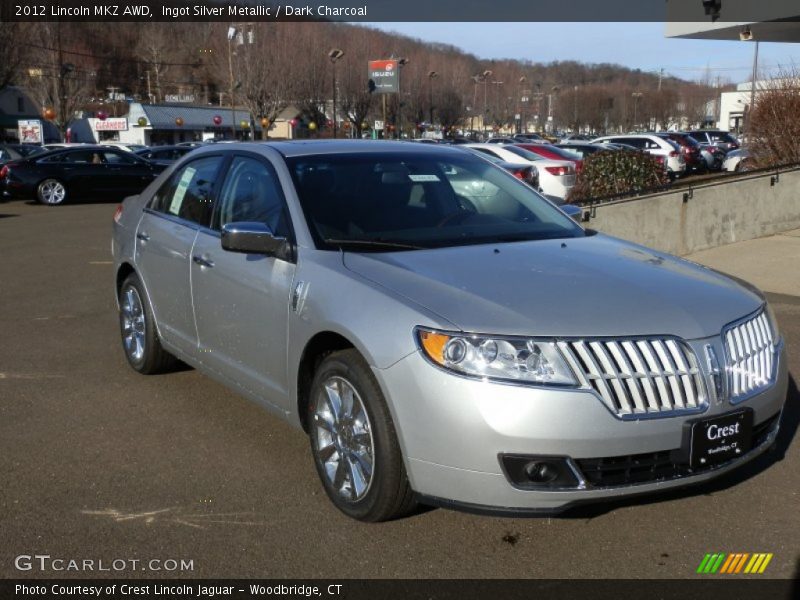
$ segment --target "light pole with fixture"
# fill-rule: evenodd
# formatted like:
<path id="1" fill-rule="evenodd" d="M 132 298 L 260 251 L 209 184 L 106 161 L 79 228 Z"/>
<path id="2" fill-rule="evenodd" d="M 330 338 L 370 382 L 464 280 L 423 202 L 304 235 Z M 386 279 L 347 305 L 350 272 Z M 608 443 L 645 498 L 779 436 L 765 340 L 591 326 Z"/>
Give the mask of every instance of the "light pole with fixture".
<path id="1" fill-rule="evenodd" d="M 634 120 L 633 125 L 636 130 L 638 117 L 637 118 L 638 108 L 638 103 L 639 99 L 643 96 L 643 92 L 634 92 L 631 94 L 634 99 Z"/>
<path id="2" fill-rule="evenodd" d="M 410 60 L 406 58 L 397 58 L 398 69 L 398 111 L 398 139 L 402 140 L 403 124 L 403 108 L 404 104 L 401 89 L 401 77 L 402 69 Z"/>
<path id="3" fill-rule="evenodd" d="M 429 117 L 431 127 L 433 127 L 434 113 L 433 100 L 432 89 L 433 81 L 439 74 L 435 71 L 431 70 L 428 74 L 429 84 L 429 107 L 430 119 Z"/>
<path id="4" fill-rule="evenodd" d="M 337 139 L 337 122 L 336 99 L 337 90 L 336 81 L 336 62 L 344 56 L 344 52 L 340 49 L 334 48 L 329 51 L 328 56 L 332 64 L 332 93 L 333 91 L 332 100 L 332 110 L 333 132 L 333 138 Z"/>

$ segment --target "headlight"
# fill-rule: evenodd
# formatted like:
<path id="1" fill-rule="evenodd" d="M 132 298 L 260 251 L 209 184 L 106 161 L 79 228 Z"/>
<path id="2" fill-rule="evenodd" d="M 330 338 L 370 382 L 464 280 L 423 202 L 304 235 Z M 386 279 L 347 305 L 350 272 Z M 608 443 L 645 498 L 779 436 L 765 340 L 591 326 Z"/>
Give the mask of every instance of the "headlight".
<path id="1" fill-rule="evenodd" d="M 765 310 L 773 338 L 773 344 L 777 345 L 780 338 L 780 334 L 777 320 L 771 307 L 767 301 L 765 304 L 766 310 Z"/>
<path id="2" fill-rule="evenodd" d="M 436 331 L 418 328 L 416 333 L 420 347 L 428 359 L 437 365 L 463 375 L 494 380 L 535 384 L 578 385 L 575 378 L 554 341 L 536 339 L 470 335 Z"/>

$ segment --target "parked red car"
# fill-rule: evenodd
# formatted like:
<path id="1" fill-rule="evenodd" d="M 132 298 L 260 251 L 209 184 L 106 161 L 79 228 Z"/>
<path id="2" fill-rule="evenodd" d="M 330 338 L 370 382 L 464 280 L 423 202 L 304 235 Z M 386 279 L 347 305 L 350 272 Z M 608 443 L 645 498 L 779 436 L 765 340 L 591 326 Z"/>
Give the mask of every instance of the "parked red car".
<path id="1" fill-rule="evenodd" d="M 577 154 L 563 148 L 560 148 L 551 144 L 543 144 L 519 143 L 515 145 L 525 149 L 538 155 L 551 160 L 567 160 L 572 161 L 575 165 L 576 172 L 580 173 L 583 163 L 582 158 Z"/>

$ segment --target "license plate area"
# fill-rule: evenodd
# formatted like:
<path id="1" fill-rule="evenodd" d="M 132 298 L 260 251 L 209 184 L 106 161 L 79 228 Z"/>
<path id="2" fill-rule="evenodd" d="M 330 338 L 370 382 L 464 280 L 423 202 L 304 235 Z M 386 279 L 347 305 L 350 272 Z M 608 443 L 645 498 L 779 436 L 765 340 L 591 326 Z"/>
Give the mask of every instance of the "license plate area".
<path id="1" fill-rule="evenodd" d="M 690 450 L 690 464 L 692 468 L 703 468 L 731 460 L 740 456 L 750 450 L 752 442 L 752 434 L 753 414 L 752 410 L 748 409 L 691 423 Z"/>

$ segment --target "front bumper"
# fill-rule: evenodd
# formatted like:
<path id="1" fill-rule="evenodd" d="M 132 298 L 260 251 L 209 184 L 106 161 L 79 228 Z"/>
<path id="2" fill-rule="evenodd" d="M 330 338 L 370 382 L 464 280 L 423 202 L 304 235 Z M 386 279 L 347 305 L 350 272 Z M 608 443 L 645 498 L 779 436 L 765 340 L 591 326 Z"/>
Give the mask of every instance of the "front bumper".
<path id="1" fill-rule="evenodd" d="M 506 454 L 538 455 L 569 457 L 575 465 L 582 459 L 613 457 L 678 450 L 683 446 L 684 424 L 688 421 L 720 415 L 747 407 L 753 410 L 754 428 L 779 414 L 785 401 L 788 385 L 785 350 L 781 349 L 777 362 L 775 383 L 761 393 L 739 404 L 711 402 L 703 414 L 625 421 L 613 416 L 593 391 L 544 389 L 471 380 L 445 372 L 431 365 L 417 352 L 388 368 L 374 371 L 390 404 L 412 488 L 421 496 L 435 504 L 465 508 L 491 509 L 495 512 L 558 512 L 576 504 L 655 492 L 706 481 L 738 467 L 764 451 L 773 443 L 777 434 L 778 420 L 757 445 L 741 457 L 698 473 L 692 472 L 673 478 L 614 487 L 594 487 L 583 478 L 577 488 L 552 490 L 517 488 L 504 475 L 498 456 Z"/>

